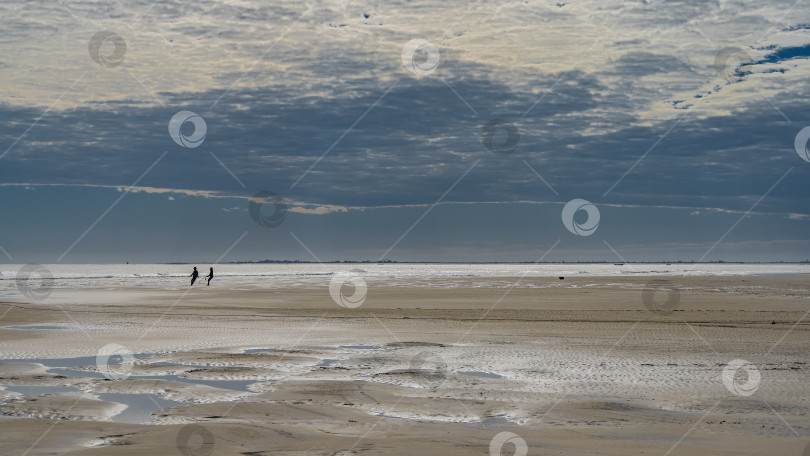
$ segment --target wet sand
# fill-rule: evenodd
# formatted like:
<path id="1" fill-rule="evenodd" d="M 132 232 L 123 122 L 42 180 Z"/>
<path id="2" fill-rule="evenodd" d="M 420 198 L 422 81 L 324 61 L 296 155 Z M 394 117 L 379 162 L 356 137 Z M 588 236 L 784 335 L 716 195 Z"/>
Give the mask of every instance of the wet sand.
<path id="1" fill-rule="evenodd" d="M 3 327 L 32 325 L 41 329 L 0 329 L 0 359 L 16 361 L 0 362 L 0 454 L 242 455 L 331 454 L 490 454 L 491 439 L 503 431 L 516 434 L 500 454 L 511 454 L 524 440 L 529 455 L 584 454 L 789 454 L 800 455 L 810 440 L 809 320 L 810 276 L 749 276 L 745 277 L 595 278 L 492 278 L 487 280 L 421 281 L 412 287 L 369 282 L 366 298 L 358 308 L 341 307 L 332 300 L 326 283 L 321 286 L 271 289 L 245 286 L 155 289 L 54 290 L 45 300 L 6 299 L 0 305 Z M 737 358 L 750 362 L 761 376 L 755 383 L 742 372 L 724 384 L 723 369 Z M 139 423 L 125 422 L 127 397 L 155 403 Z M 96 358 L 103 346 L 111 364 L 100 370 Z M 134 353 L 133 364 L 116 364 L 120 354 Z M 56 360 L 83 357 L 64 371 Z M 658 293 L 642 291 L 652 282 Z"/>

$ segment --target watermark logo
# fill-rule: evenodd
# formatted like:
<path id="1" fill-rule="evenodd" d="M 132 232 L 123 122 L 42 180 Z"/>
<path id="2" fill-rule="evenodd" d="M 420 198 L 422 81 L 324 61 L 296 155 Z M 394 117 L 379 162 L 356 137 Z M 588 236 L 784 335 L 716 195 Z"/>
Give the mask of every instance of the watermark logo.
<path id="1" fill-rule="evenodd" d="M 97 370 L 104 375 L 107 379 L 116 380 L 125 379 L 129 377 L 132 371 L 134 362 L 134 355 L 125 347 L 118 344 L 111 343 L 104 346 L 97 351 L 96 360 Z"/>
<path id="2" fill-rule="evenodd" d="M 503 456 L 503 447 L 508 444 L 514 446 L 514 451 L 506 453 L 516 456 L 526 456 L 528 452 L 528 446 L 525 440 L 513 432 L 503 431 L 494 436 L 491 440 L 490 445 L 490 456 Z"/>
<path id="3" fill-rule="evenodd" d="M 201 146 L 207 134 L 207 126 L 205 121 L 202 117 L 195 113 L 190 111 L 179 111 L 171 118 L 168 127 L 169 134 L 175 143 L 185 148 L 195 148 Z M 189 134 L 182 132 L 182 126 L 189 122 L 193 127 L 193 131 Z"/>
<path id="4" fill-rule="evenodd" d="M 588 201 L 583 199 L 573 199 L 566 204 L 563 209 L 561 215 L 564 226 L 572 233 L 581 236 L 589 236 L 593 234 L 599 226 L 600 218 L 600 213 L 597 207 Z M 587 217 L 582 223 L 576 221 L 576 214 L 583 210 Z"/>
<path id="5" fill-rule="evenodd" d="M 428 388 L 436 385 L 447 377 L 447 364 L 444 359 L 432 352 L 424 351 L 419 353 L 410 360 L 408 371 L 413 373 L 416 377 L 417 382 L 423 387 Z"/>
<path id="6" fill-rule="evenodd" d="M 215 441 L 214 435 L 208 430 L 202 426 L 197 424 L 188 424 L 179 430 L 176 441 L 177 448 L 184 456 L 209 456 L 213 453 Z"/>
<path id="7" fill-rule="evenodd" d="M 808 141 L 810 141 L 810 127 L 806 127 L 799 131 L 795 138 L 794 143 L 795 149 L 799 156 L 805 161 L 810 162 L 810 149 L 808 149 Z"/>
<path id="8" fill-rule="evenodd" d="M 42 265 L 36 264 L 29 264 L 22 267 L 18 272 L 15 281 L 17 287 L 20 293 L 28 299 L 39 300 L 44 300 L 50 295 L 53 285 L 53 277 L 51 271 Z"/>
<path id="9" fill-rule="evenodd" d="M 120 65 L 123 61 L 127 48 L 126 44 L 123 38 L 114 32 L 108 31 L 100 31 L 93 35 L 88 44 L 88 48 L 91 58 L 97 63 L 106 67 L 114 67 Z M 112 49 L 107 49 L 112 45 Z"/>
<path id="10" fill-rule="evenodd" d="M 406 69 L 412 73 L 419 76 L 426 76 L 431 74 L 437 69 L 440 58 L 439 50 L 435 45 L 428 41 L 423 39 L 412 39 L 403 46 L 401 53 L 401 60 Z"/>
<path id="11" fill-rule="evenodd" d="M 651 312 L 663 315 L 668 315 L 675 311 L 680 301 L 680 290 L 667 281 L 659 279 L 655 279 L 647 283 L 642 291 L 642 301 L 645 307 Z"/>
<path id="12" fill-rule="evenodd" d="M 279 226 L 284 222 L 287 211 L 287 204 L 283 197 L 269 191 L 262 191 L 257 193 L 249 199 L 249 205 L 248 209 L 251 217 L 259 226 L 270 228 L 274 228 Z M 273 209 L 272 213 L 267 215 L 261 210 L 268 204 L 272 205 Z"/>
<path id="13" fill-rule="evenodd" d="M 741 396 L 750 396 L 755 393 L 759 386 L 761 377 L 759 370 L 751 363 L 745 360 L 739 359 L 735 359 L 727 364 L 724 368 L 722 374 L 722 380 L 726 388 L 733 394 Z"/>
<path id="14" fill-rule="evenodd" d="M 365 301 L 367 290 L 367 285 L 365 280 L 360 273 L 352 271 L 341 272 L 335 273 L 329 283 L 329 292 L 332 299 L 336 304 L 346 308 L 356 308 L 361 306 Z M 350 289 L 348 293 L 344 289 Z"/>
<path id="15" fill-rule="evenodd" d="M 487 123 L 483 128 L 482 141 L 485 147 L 490 151 L 497 154 L 512 154 L 516 149 L 520 138 L 520 134 L 517 127 L 512 123 L 503 119 L 497 118 Z"/>
<path id="16" fill-rule="evenodd" d="M 721 49 L 715 56 L 715 69 L 720 76 L 730 82 L 739 81 L 743 75 L 740 70 L 744 66 L 754 62 L 746 51 L 741 48 L 732 46 Z"/>

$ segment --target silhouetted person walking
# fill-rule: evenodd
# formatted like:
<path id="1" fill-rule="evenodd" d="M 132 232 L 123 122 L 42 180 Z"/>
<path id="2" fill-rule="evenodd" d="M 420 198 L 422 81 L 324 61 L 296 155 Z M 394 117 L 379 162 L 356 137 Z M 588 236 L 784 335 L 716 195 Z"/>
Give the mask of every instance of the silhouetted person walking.
<path id="1" fill-rule="evenodd" d="M 210 286 L 210 282 L 211 280 L 214 276 L 213 268 L 211 266 L 209 274 L 206 278 L 208 279 L 207 284 L 207 286 Z"/>
<path id="2" fill-rule="evenodd" d="M 197 279 L 199 274 L 196 267 L 195 266 L 191 275 L 191 284 L 193 287 L 193 285 Z"/>

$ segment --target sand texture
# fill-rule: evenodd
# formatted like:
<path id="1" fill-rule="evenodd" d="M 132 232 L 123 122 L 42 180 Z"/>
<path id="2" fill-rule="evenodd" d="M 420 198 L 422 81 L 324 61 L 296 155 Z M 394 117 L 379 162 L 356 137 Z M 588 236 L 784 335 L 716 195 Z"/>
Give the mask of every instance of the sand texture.
<path id="1" fill-rule="evenodd" d="M 810 441 L 810 317 L 810 276 L 727 277 L 509 278 L 456 280 L 453 285 L 423 280 L 416 286 L 369 282 L 365 299 L 357 309 L 336 305 L 326 286 L 279 288 L 241 286 L 164 289 L 109 289 L 55 290 L 44 300 L 5 299 L 0 305 L 0 428 L 1 455 L 383 455 L 510 455 L 525 442 L 527 455 L 747 455 L 762 454 L 801 455 Z M 748 361 L 745 368 L 725 372 L 737 360 Z M 99 365 L 99 354 L 109 354 L 109 366 Z M 499 450 L 490 444 L 514 437 Z M 52 329 L 8 329 L 28 325 Z"/>

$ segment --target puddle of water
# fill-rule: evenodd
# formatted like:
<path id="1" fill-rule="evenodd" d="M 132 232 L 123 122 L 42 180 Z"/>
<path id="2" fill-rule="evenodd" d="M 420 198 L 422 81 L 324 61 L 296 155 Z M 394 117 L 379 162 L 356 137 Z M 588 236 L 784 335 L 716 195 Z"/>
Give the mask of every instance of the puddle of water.
<path id="1" fill-rule="evenodd" d="M 458 371 L 458 374 L 473 376 L 483 377 L 490 378 L 504 378 L 503 376 L 496 374 L 488 372 L 478 371 Z"/>
<path id="2" fill-rule="evenodd" d="M 146 394 L 129 394 L 107 393 L 99 393 L 99 398 L 106 401 L 121 403 L 129 407 L 111 419 L 116 422 L 139 424 L 151 422 L 153 418 L 152 413 L 163 409 L 180 405 L 185 405 L 185 403 L 161 398 L 157 396 Z"/>
<path id="3" fill-rule="evenodd" d="M 138 377 L 134 376 L 131 378 L 146 379 L 157 379 L 170 380 L 192 384 L 205 385 L 218 388 L 244 392 L 252 392 L 246 387 L 249 385 L 263 380 L 202 380 L 185 378 L 174 375 L 168 375 L 170 376 L 154 377 Z"/>
<path id="4" fill-rule="evenodd" d="M 151 414 L 162 409 L 186 404 L 182 402 L 165 399 L 152 394 L 93 393 L 103 400 L 124 404 L 129 407 L 118 415 L 111 418 L 114 422 L 133 423 L 149 423 L 152 419 Z M 72 368 L 83 366 L 95 366 L 96 357 L 83 357 L 56 359 L 26 359 L 0 360 L 2 362 L 40 363 L 47 367 L 49 373 L 76 378 L 84 378 L 93 379 L 104 378 L 103 374 L 97 371 L 83 371 Z M 184 378 L 177 375 L 153 376 L 138 376 L 132 375 L 131 379 L 145 379 L 168 380 L 191 384 L 204 385 L 228 390 L 252 393 L 247 386 L 260 381 L 269 380 L 203 380 Z M 6 390 L 28 396 L 37 396 L 46 394 L 81 391 L 77 388 L 64 386 L 7 386 Z M 151 364 L 169 366 L 183 366 L 183 365 L 165 362 L 156 362 Z M 151 356 L 153 354 L 135 354 L 136 359 Z M 208 368 L 205 366 L 188 366 L 198 368 Z"/>
<path id="5" fill-rule="evenodd" d="M 97 361 L 97 356 L 86 356 L 84 357 L 53 359 L 33 359 L 23 360 L 21 361 L 39 363 L 47 367 L 68 367 L 91 366 L 95 366 Z"/>
<path id="6" fill-rule="evenodd" d="M 126 423 L 149 423 L 152 419 L 151 414 L 164 408 L 178 406 L 186 403 L 162 398 L 154 395 L 148 394 L 94 393 L 102 400 L 124 404 L 128 406 L 123 412 L 113 417 L 112 421 Z M 96 357 L 79 357 L 75 358 L 51 359 L 26 359 L 4 360 L 2 362 L 33 362 L 42 364 L 49 368 L 48 372 L 53 374 L 76 378 L 105 378 L 102 373 L 95 371 L 82 371 L 71 368 L 82 366 L 94 366 L 96 362 Z M 134 376 L 130 378 L 143 379 L 172 380 L 184 383 L 206 385 L 231 390 L 248 392 L 247 386 L 255 382 L 255 380 L 198 380 L 182 378 L 176 375 L 165 376 Z M 62 386 L 8 386 L 5 390 L 28 396 L 36 396 L 48 394 L 79 391 L 79 388 Z M 175 366 L 179 365 L 170 363 L 153 363 L 162 365 Z M 145 357 L 151 354 L 139 354 L 134 357 Z"/>
<path id="7" fill-rule="evenodd" d="M 123 412 L 110 418 L 115 422 L 139 424 L 143 423 L 147 423 L 152 420 L 151 414 L 156 411 L 166 408 L 185 404 L 185 403 L 161 398 L 153 395 L 145 394 L 92 393 L 101 400 L 119 403 L 129 406 Z M 39 396 L 47 394 L 79 391 L 77 388 L 57 386 L 10 386 L 5 390 L 19 393 L 25 396 Z"/>
<path id="8" fill-rule="evenodd" d="M 29 330 L 70 330 L 72 329 L 66 326 L 56 325 L 15 325 L 13 326 L 7 326 L 3 328 L 6 329 Z"/>
<path id="9" fill-rule="evenodd" d="M 341 345 L 340 348 L 357 349 L 364 349 L 371 350 L 380 348 L 378 346 L 370 345 Z"/>
<path id="10" fill-rule="evenodd" d="M 49 359 L 45 358 L 17 359 L 2 359 L 0 362 L 9 363 L 17 362 L 28 363 L 38 363 L 51 368 L 67 368 L 85 366 L 95 366 L 97 361 L 95 356 L 86 356 L 82 357 Z M 152 354 L 133 354 L 134 359 L 152 356 Z"/>
<path id="11" fill-rule="evenodd" d="M 501 425 L 505 424 L 512 425 L 516 425 L 518 424 L 503 417 L 491 417 L 485 419 L 481 421 L 481 424 L 490 425 Z"/>
<path id="12" fill-rule="evenodd" d="M 320 363 L 315 366 L 316 367 L 326 367 L 330 366 L 334 363 L 340 360 L 336 359 L 323 359 Z"/>
<path id="13" fill-rule="evenodd" d="M 70 377 L 94 379 L 105 378 L 103 374 L 95 370 L 88 371 L 72 369 L 76 367 L 95 366 L 96 362 L 96 357 L 77 357 L 75 358 L 49 359 L 24 359 L 0 360 L 2 362 L 39 363 L 47 367 L 49 373 Z M 215 380 L 182 378 L 178 375 L 169 375 L 159 376 L 153 375 L 143 376 L 133 375 L 129 378 L 138 379 L 170 380 L 192 384 L 197 384 L 244 392 L 249 392 L 247 386 L 260 380 Z M 17 392 L 29 395 L 43 394 L 49 392 L 78 391 L 74 388 L 35 386 L 30 387 L 24 386 L 15 386 Z M 206 366 L 188 366 L 166 362 L 158 362 L 150 364 L 164 366 L 193 367 L 197 369 L 210 368 Z M 134 358 L 141 358 L 151 356 L 151 354 L 135 354 Z M 24 393 L 20 389 L 29 388 Z"/>

